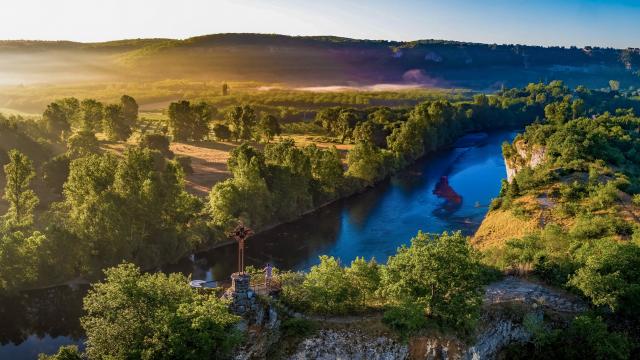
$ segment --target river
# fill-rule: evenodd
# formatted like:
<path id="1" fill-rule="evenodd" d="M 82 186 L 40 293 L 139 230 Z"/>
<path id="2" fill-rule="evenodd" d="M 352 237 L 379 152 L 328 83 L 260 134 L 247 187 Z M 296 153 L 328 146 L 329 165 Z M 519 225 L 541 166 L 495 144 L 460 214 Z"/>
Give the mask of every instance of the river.
<path id="1" fill-rule="evenodd" d="M 291 223 L 281 225 L 251 237 L 246 244 L 246 264 L 262 267 L 268 262 L 281 269 L 306 270 L 319 262 L 318 256 L 325 254 L 338 257 L 345 266 L 358 256 L 385 262 L 388 256 L 393 255 L 398 247 L 407 243 L 419 231 L 434 233 L 459 231 L 472 236 L 487 212 L 490 201 L 498 194 L 501 180 L 507 176 L 501 153 L 501 142 L 513 140 L 514 131 L 493 132 L 486 137 L 458 142 L 455 147 L 432 154 L 387 180 L 369 190 L 326 206 Z M 82 344 L 82 332 L 78 319 L 82 312 L 81 305 L 86 288 L 70 288 L 64 287 L 25 293 L 9 298 L 0 299 L 0 359 L 33 359 L 41 352 L 53 353 L 62 344 Z M 164 266 L 164 272 L 181 272 L 195 279 L 224 280 L 237 268 L 237 246 L 233 244 L 197 254 L 192 259 L 186 258 L 176 264 Z"/>

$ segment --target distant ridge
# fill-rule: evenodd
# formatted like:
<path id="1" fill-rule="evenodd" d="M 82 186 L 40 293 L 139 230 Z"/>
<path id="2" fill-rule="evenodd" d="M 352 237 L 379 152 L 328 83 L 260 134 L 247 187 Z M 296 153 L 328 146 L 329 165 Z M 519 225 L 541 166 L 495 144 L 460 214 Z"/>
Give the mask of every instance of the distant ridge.
<path id="1" fill-rule="evenodd" d="M 531 82 L 561 79 L 572 85 L 582 84 L 593 87 L 604 87 L 610 79 L 620 80 L 623 87 L 640 85 L 640 49 L 619 49 L 594 47 L 576 48 L 486 44 L 440 40 L 422 40 L 406 42 L 378 40 L 362 40 L 331 36 L 291 36 L 272 34 L 229 33 L 198 36 L 182 40 L 170 39 L 130 39 L 96 43 L 23 40 L 0 41 L 0 81 L 4 72 L 11 75 L 14 83 L 38 82 L 39 78 L 57 74 L 75 74 L 66 81 L 97 79 L 106 81 L 174 79 L 233 80 L 249 80 L 307 85 L 367 85 L 379 83 L 415 83 L 430 86 L 488 89 L 504 86 L 518 86 Z M 28 63 L 19 60 L 28 55 Z M 22 72 L 25 76 L 25 81 L 20 81 Z"/>

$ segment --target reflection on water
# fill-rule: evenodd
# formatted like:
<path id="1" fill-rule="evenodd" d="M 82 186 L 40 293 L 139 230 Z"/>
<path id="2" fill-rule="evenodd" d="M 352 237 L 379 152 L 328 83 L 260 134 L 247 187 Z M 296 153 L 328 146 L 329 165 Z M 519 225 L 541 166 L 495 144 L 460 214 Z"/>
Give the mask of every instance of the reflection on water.
<path id="1" fill-rule="evenodd" d="M 417 163 L 413 166 L 370 190 L 330 205 L 289 224 L 285 224 L 249 238 L 246 243 L 246 264 L 262 267 L 267 261 L 282 269 L 304 270 L 317 263 L 319 255 L 325 254 L 337 257 L 346 265 L 358 255 L 384 262 L 401 244 L 407 244 L 419 230 L 435 233 L 460 230 L 469 236 L 476 230 L 485 214 L 491 199 L 499 193 L 500 180 L 506 176 L 500 146 L 503 141 L 512 139 L 515 133 L 503 132 L 469 139 L 460 143 L 460 147 L 438 153 Z M 58 288 L 39 292 L 34 292 L 0 300 L 0 359 L 33 359 L 38 352 L 54 352 L 60 344 L 80 343 L 82 335 L 78 319 L 81 314 L 82 297 L 87 289 Z M 162 269 L 167 272 L 181 272 L 195 279 L 224 280 L 237 268 L 237 254 L 235 244 L 198 254 Z"/>
<path id="2" fill-rule="evenodd" d="M 485 214 L 491 199 L 498 194 L 501 179 L 505 176 L 504 162 L 501 155 L 501 142 L 514 138 L 512 132 L 502 132 L 489 135 L 471 136 L 458 143 L 460 147 L 438 153 L 417 163 L 389 180 L 366 192 L 335 203 L 289 224 L 282 225 L 248 239 L 246 243 L 246 264 L 262 267 L 268 261 L 283 269 L 305 270 L 318 262 L 318 256 L 324 254 L 338 257 L 345 265 L 357 256 L 374 257 L 383 263 L 401 244 L 407 244 L 419 230 L 436 233 L 459 230 L 468 236 L 476 230 Z M 185 261 L 165 269 L 169 271 L 180 271 L 206 280 L 227 278 L 237 267 L 236 246 L 231 245 L 195 255 L 197 262 Z"/>
<path id="3" fill-rule="evenodd" d="M 39 353 L 44 352 L 48 353 L 55 352 L 60 345 L 79 343 L 83 335 L 79 320 L 82 310 L 82 298 L 86 292 L 86 288 L 79 288 L 62 287 L 50 289 L 27 292 L 15 295 L 2 297 L 0 301 L 0 359 L 35 359 Z"/>

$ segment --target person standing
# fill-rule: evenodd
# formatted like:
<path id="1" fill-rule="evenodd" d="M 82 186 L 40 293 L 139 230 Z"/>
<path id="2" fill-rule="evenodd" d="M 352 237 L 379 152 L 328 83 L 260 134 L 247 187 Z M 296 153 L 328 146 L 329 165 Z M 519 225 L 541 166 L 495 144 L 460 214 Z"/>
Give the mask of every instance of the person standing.
<path id="1" fill-rule="evenodd" d="M 271 283 L 273 268 L 271 264 L 269 263 L 267 263 L 264 269 L 263 269 L 265 273 L 265 287 L 268 289 L 270 287 Z"/>

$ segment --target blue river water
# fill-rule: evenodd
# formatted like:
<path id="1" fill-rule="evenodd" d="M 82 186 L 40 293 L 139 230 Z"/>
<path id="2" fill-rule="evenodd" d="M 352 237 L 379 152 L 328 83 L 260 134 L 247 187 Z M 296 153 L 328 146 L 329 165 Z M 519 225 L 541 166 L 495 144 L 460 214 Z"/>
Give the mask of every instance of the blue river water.
<path id="1" fill-rule="evenodd" d="M 293 222 L 281 225 L 247 239 L 245 264 L 262 267 L 267 261 L 282 269 L 306 270 L 319 262 L 318 256 L 326 254 L 337 257 L 347 266 L 357 255 L 383 262 L 401 245 L 410 243 L 410 239 L 420 231 L 434 233 L 461 231 L 468 236 L 473 234 L 487 212 L 490 201 L 498 194 L 501 180 L 506 176 L 505 167 L 501 152 L 501 142 L 513 140 L 515 132 L 506 131 L 492 133 L 461 142 L 452 148 L 438 152 L 421 160 L 384 182 L 364 192 L 328 205 Z M 62 287 L 25 293 L 0 300 L 0 359 L 35 359 L 38 353 L 53 353 L 60 345 L 75 344 L 82 346 L 83 333 L 78 320 L 82 314 L 81 303 L 87 287 L 73 288 Z M 164 272 L 181 272 L 195 279 L 224 280 L 237 269 L 237 246 L 233 244 L 200 253 L 163 268 Z"/>

